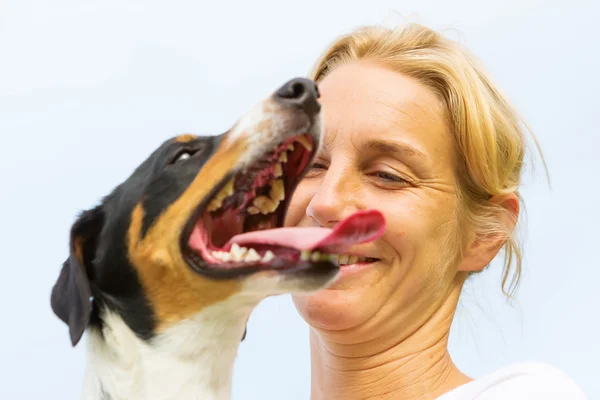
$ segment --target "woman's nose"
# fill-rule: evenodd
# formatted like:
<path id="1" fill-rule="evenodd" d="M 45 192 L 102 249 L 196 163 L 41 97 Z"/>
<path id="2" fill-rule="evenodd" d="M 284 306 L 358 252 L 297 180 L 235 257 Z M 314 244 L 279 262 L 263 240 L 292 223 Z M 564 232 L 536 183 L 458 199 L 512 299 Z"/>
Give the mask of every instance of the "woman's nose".
<path id="1" fill-rule="evenodd" d="M 356 210 L 352 203 L 353 194 L 344 189 L 348 187 L 348 181 L 344 177 L 343 171 L 336 171 L 330 167 L 323 180 L 317 189 L 308 205 L 306 212 L 307 216 L 323 227 L 331 227 Z"/>

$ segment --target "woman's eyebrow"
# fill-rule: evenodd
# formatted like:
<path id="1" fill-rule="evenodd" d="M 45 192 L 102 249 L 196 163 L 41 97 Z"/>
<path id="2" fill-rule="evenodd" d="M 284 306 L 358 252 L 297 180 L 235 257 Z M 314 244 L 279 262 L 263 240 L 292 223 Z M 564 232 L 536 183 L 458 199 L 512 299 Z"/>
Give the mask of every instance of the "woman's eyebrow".
<path id="1" fill-rule="evenodd" d="M 425 157 L 424 153 L 417 149 L 413 147 L 406 144 L 383 140 L 381 139 L 370 139 L 365 143 L 364 148 L 367 150 L 376 151 L 382 153 L 391 154 L 389 153 L 398 154 L 405 154 L 411 156 Z"/>

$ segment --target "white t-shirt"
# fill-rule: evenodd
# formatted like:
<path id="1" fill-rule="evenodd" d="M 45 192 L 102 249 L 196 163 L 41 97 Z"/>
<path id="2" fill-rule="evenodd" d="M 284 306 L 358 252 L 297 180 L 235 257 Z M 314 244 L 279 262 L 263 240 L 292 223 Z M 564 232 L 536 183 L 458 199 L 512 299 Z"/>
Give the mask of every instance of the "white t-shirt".
<path id="1" fill-rule="evenodd" d="M 436 400 L 562 400 L 588 400 L 586 396 L 574 381 L 563 372 L 549 365 L 535 362 L 525 362 L 511 365 L 474 380 L 455 389 L 437 398 Z"/>

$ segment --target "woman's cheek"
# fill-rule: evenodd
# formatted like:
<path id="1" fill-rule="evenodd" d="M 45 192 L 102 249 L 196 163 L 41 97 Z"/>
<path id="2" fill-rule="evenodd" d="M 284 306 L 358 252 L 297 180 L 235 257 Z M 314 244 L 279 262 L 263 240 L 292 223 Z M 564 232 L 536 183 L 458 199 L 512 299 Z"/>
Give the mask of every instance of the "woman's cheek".
<path id="1" fill-rule="evenodd" d="M 420 219 L 417 213 L 412 212 L 408 208 L 403 212 L 392 212 L 386 213 L 386 231 L 384 238 L 393 248 L 396 260 L 406 262 L 414 258 L 420 246 L 423 242 L 427 242 L 427 235 L 421 223 L 419 224 Z"/>
<path id="2" fill-rule="evenodd" d="M 298 185 L 293 194 L 288 209 L 284 223 L 285 226 L 297 226 L 306 215 L 306 210 L 312 197 L 310 195 L 310 183 L 302 180 Z"/>

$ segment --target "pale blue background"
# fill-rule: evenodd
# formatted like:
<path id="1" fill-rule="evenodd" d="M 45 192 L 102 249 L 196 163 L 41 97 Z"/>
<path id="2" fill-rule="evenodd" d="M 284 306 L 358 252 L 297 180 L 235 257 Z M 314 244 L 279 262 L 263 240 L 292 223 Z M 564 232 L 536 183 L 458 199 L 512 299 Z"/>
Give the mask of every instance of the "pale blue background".
<path id="1" fill-rule="evenodd" d="M 0 285 L 0 399 L 73 399 L 79 394 L 84 364 L 84 345 L 71 350 L 66 329 L 49 310 L 49 292 L 67 252 L 68 229 L 79 209 L 91 206 L 121 180 L 164 138 L 185 132 L 214 133 L 225 131 L 249 106 L 291 77 L 305 75 L 317 56 L 335 36 L 360 24 L 380 22 L 396 23 L 408 18 L 439 28 L 456 28 L 462 41 L 484 60 L 494 77 L 526 117 L 542 142 L 553 182 L 549 190 L 541 167 L 527 177 L 524 193 L 528 224 L 521 227 L 526 241 L 525 275 L 516 304 L 505 304 L 499 288 L 499 265 L 472 280 L 466 289 L 451 337 L 451 350 L 459 366 L 475 377 L 520 359 L 550 362 L 572 376 L 592 398 L 600 398 L 599 310 L 600 303 L 599 210 L 600 138 L 598 112 L 600 105 L 600 10 L 597 2 L 524 0 L 480 1 L 326 1 L 212 1 L 84 1 L 0 0 L 0 137 L 2 278 Z M 266 300 L 251 317 L 247 340 L 242 344 L 236 368 L 234 394 L 236 399 L 309 399 L 309 357 L 306 325 L 297 315 L 288 296 Z"/>

